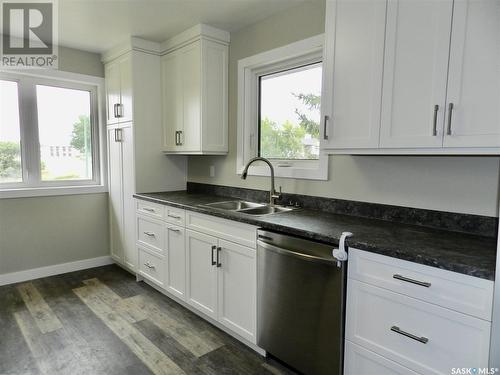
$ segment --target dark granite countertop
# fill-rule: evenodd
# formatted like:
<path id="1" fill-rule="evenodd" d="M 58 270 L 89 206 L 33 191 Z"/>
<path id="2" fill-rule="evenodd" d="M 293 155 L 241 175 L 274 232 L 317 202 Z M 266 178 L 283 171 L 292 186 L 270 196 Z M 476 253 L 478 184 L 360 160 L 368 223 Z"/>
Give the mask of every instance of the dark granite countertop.
<path id="1" fill-rule="evenodd" d="M 374 219 L 329 213 L 307 209 L 302 209 L 270 215 L 257 217 L 236 212 L 216 210 L 199 205 L 227 200 L 236 200 L 234 198 L 205 194 L 196 194 L 183 191 L 137 194 L 133 197 L 153 202 L 168 205 L 254 225 L 266 229 L 337 245 L 342 232 L 348 231 L 354 234 L 348 240 L 348 245 L 360 249 L 422 264 L 494 281 L 496 258 L 496 239 L 493 238 L 403 224 Z"/>

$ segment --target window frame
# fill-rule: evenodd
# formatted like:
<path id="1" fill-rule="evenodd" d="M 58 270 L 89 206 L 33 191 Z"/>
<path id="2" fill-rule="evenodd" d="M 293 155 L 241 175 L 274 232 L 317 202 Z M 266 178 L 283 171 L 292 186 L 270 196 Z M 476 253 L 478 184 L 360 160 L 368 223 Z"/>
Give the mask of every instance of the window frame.
<path id="1" fill-rule="evenodd" d="M 104 79 L 96 77 L 73 73 L 57 71 L 46 71 L 42 74 L 38 71 L 11 71 L 0 70 L 0 80 L 13 81 L 18 82 L 18 90 L 21 148 L 22 182 L 0 183 L 0 198 L 9 198 L 94 193 L 107 191 L 107 187 L 105 171 L 105 136 L 103 126 L 103 119 Z M 41 160 L 39 140 L 38 113 L 36 94 L 36 85 L 40 85 L 86 91 L 90 92 L 90 109 L 92 160 L 92 178 L 83 180 L 71 180 L 41 181 Z"/>
<path id="2" fill-rule="evenodd" d="M 260 115 L 260 83 L 260 77 L 298 68 L 316 63 L 322 63 L 324 69 L 323 54 L 323 46 L 324 36 L 322 34 L 242 59 L 238 61 L 238 111 L 237 158 L 236 173 L 241 174 L 247 161 L 258 155 L 259 133 L 260 125 L 258 119 Z M 321 180 L 328 180 L 328 155 L 320 150 L 319 160 L 269 159 L 275 168 L 276 177 Z M 248 175 L 265 176 L 271 175 L 267 166 L 251 165 L 248 171 Z M 322 94 L 324 90 L 325 82 L 322 82 Z M 320 128 L 320 138 L 324 130 Z"/>

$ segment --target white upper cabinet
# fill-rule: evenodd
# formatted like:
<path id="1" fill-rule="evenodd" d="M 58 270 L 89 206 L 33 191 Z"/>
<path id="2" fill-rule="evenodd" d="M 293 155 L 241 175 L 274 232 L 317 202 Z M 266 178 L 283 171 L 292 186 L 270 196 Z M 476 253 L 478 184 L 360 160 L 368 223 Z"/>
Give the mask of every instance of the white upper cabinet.
<path id="1" fill-rule="evenodd" d="M 109 125 L 132 121 L 132 62 L 130 53 L 123 56 L 111 62 L 106 64 L 105 70 L 107 123 Z"/>
<path id="2" fill-rule="evenodd" d="M 163 55 L 161 66 L 163 122 L 163 150 L 168 153 L 189 154 L 226 154 L 228 150 L 227 127 L 227 110 L 228 48 L 229 34 L 225 32 L 203 25 L 199 25 L 171 39 L 162 44 Z"/>
<path id="3" fill-rule="evenodd" d="M 448 83 L 446 125 L 445 129 L 444 142 L 444 147 L 500 147 L 500 0 L 455 0 L 454 7 Z M 453 107 L 450 114 L 449 108 L 451 103 Z"/>
<path id="4" fill-rule="evenodd" d="M 420 0 L 375 0 L 371 1 L 333 0 L 327 2 L 324 90 L 322 104 L 324 135 L 321 147 L 334 153 L 361 154 L 500 154 L 500 25 L 500 2 L 496 0 Z"/>
<path id="5" fill-rule="evenodd" d="M 379 137 L 382 80 L 386 7 L 386 1 L 373 1 L 367 2 L 347 0 L 337 2 L 327 1 L 324 72 L 322 108 L 325 133 L 322 142 L 326 148 L 352 148 L 367 147 L 374 148 L 378 147 Z"/>
<path id="6" fill-rule="evenodd" d="M 453 0 L 425 0 L 421 1 L 389 0 L 388 4 L 382 104 L 380 147 L 385 148 L 442 147 L 447 71 Z"/>

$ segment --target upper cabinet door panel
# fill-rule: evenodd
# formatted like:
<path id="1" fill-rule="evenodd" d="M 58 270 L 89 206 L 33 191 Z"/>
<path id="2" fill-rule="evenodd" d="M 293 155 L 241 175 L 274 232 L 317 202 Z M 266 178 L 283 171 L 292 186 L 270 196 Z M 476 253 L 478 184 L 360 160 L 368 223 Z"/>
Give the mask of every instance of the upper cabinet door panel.
<path id="1" fill-rule="evenodd" d="M 415 148 L 424 147 L 442 147 L 448 63 L 453 0 L 389 0 L 387 12 L 386 43 L 383 86 L 380 146 L 384 148 L 407 147 Z"/>
<path id="2" fill-rule="evenodd" d="M 132 77 L 132 54 L 128 54 L 119 61 L 120 68 L 120 102 L 121 106 L 119 114 L 121 123 L 128 122 L 133 120 L 133 107 L 132 90 L 133 86 Z"/>
<path id="3" fill-rule="evenodd" d="M 324 115 L 329 116 L 327 134 L 329 139 L 325 143 L 325 148 L 378 148 L 379 139 L 384 43 L 387 0 L 363 1 L 344 0 L 335 2 L 327 2 L 327 26 L 324 69 Z"/>
<path id="4" fill-rule="evenodd" d="M 453 103 L 452 113 L 447 112 L 444 147 L 500 147 L 500 0 L 455 0 L 452 32 L 447 104 Z"/>
<path id="5" fill-rule="evenodd" d="M 105 76 L 106 98 L 106 112 L 107 124 L 110 125 L 118 123 L 119 119 L 117 115 L 117 107 L 120 103 L 120 65 L 117 63 L 107 63 L 105 69 Z"/>
<path id="6" fill-rule="evenodd" d="M 180 49 L 181 56 L 183 107 L 183 127 L 180 137 L 181 149 L 184 151 L 201 151 L 201 47 L 200 40 Z"/>
<path id="7" fill-rule="evenodd" d="M 178 139 L 177 132 L 183 128 L 183 117 L 182 78 L 180 72 L 180 56 L 178 52 L 173 52 L 162 57 L 161 64 L 162 92 L 163 129 L 163 147 L 165 151 L 176 151 L 178 147 Z"/>

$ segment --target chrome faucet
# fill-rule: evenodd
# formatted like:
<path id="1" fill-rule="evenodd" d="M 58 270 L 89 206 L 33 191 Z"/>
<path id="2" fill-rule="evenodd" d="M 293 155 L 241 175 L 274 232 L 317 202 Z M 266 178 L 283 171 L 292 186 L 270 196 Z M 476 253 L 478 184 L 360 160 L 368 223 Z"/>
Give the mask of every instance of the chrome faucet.
<path id="1" fill-rule="evenodd" d="M 268 159 L 260 157 L 254 157 L 247 163 L 242 173 L 241 177 L 244 181 L 247 177 L 248 171 L 249 166 L 253 163 L 257 161 L 262 161 L 266 163 L 269 167 L 270 169 L 271 185 L 269 202 L 270 206 L 274 206 L 275 204 L 275 200 L 281 198 L 281 187 L 280 189 L 280 193 L 275 192 L 275 183 L 274 168 L 272 164 Z"/>

